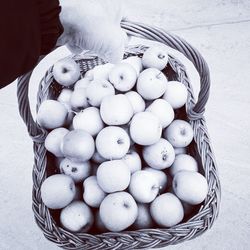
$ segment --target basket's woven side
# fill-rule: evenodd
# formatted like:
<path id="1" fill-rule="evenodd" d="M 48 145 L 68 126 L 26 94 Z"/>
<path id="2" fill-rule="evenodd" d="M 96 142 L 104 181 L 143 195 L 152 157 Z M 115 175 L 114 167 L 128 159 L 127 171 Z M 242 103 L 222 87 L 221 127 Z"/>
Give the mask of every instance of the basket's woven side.
<path id="1" fill-rule="evenodd" d="M 64 249 L 104 249 L 102 250 L 111 249 L 138 249 L 162 247 L 172 244 L 176 244 L 196 237 L 208 229 L 212 224 L 218 213 L 220 194 L 220 189 L 215 162 L 209 139 L 207 130 L 203 119 L 191 121 L 195 134 L 195 142 L 197 143 L 198 153 L 201 156 L 202 164 L 206 177 L 209 183 L 209 194 L 203 205 L 200 209 L 198 214 L 193 217 L 188 221 L 171 228 L 165 229 L 148 229 L 118 233 L 111 232 L 98 235 L 92 235 L 84 233 L 73 234 L 63 229 L 56 224 L 49 211 L 44 205 L 41 200 L 40 193 L 40 188 L 43 181 L 46 177 L 46 170 L 47 162 L 46 151 L 43 144 L 34 143 L 35 161 L 33 176 L 34 185 L 33 196 L 33 208 L 38 225 L 43 230 L 45 237 L 52 241 Z M 192 87 L 186 74 L 185 68 L 177 59 L 171 58 L 169 63 L 178 76 L 178 80 L 187 86 L 188 94 L 187 110 L 195 104 Z M 53 88 L 52 70 L 50 68 L 41 82 L 41 89 L 38 96 L 38 104 L 49 96 L 49 89 Z M 80 60 L 79 63 L 84 71 L 103 62 L 92 60 Z"/>

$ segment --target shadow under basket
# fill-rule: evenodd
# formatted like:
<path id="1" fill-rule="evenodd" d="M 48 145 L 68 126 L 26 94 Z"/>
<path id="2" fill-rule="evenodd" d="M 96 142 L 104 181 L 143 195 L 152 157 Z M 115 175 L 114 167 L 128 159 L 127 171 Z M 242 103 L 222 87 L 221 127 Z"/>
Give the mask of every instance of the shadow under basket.
<path id="1" fill-rule="evenodd" d="M 122 27 L 131 35 L 157 41 L 177 50 L 182 53 L 193 63 L 199 74 L 201 86 L 198 101 L 195 103 L 192 87 L 182 63 L 174 57 L 169 56 L 169 62 L 167 66 L 163 71 L 169 80 L 176 80 L 181 82 L 188 88 L 188 99 L 185 107 L 179 110 L 176 114 L 176 118 L 185 119 L 190 123 L 194 131 L 194 140 L 188 148 L 188 153 L 194 157 L 198 162 L 199 166 L 199 172 L 203 174 L 207 180 L 209 188 L 207 197 L 203 203 L 193 209 L 190 214 L 185 216 L 184 220 L 179 224 L 170 228 L 160 228 L 156 225 L 153 229 L 130 230 L 117 233 L 111 232 L 103 233 L 99 233 L 94 229 L 88 233 L 72 233 L 62 228 L 58 220 L 60 211 L 48 209 L 41 200 L 41 194 L 40 189 L 43 182 L 48 176 L 57 173 L 58 169 L 55 166 L 54 158 L 45 150 L 44 141 L 48 132 L 40 127 L 34 120 L 31 113 L 28 97 L 28 93 L 29 81 L 32 71 L 19 78 L 18 85 L 18 100 L 20 113 L 27 127 L 29 133 L 34 142 L 33 191 L 33 209 L 36 221 L 46 238 L 64 249 L 83 249 L 88 250 L 105 249 L 135 249 L 158 248 L 178 243 L 195 238 L 203 233 L 211 227 L 218 215 L 220 200 L 220 186 L 215 159 L 211 146 L 205 120 L 203 115 L 209 94 L 210 81 L 209 72 L 207 65 L 200 53 L 185 41 L 182 39 L 161 29 L 142 24 L 127 22 L 123 22 Z M 60 93 L 62 87 L 54 81 L 51 67 L 46 73 L 39 86 L 37 104 L 37 110 L 43 100 L 50 99 L 56 99 Z M 87 71 L 95 66 L 105 63 L 99 57 L 82 55 L 73 58 L 80 66 L 82 76 Z M 136 55 L 141 56 L 147 47 L 144 46 L 135 46 L 127 49 L 124 57 Z"/>

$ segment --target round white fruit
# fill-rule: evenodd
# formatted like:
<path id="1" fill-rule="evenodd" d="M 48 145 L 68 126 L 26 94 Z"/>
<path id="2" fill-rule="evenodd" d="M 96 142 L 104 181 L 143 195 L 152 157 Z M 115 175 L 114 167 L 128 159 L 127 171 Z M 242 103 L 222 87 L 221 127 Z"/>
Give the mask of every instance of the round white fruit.
<path id="1" fill-rule="evenodd" d="M 130 91 L 125 94 L 126 98 L 127 97 L 133 108 L 134 114 L 136 114 L 136 113 L 145 111 L 145 109 L 146 105 L 144 100 L 143 99 L 137 92 L 133 91 Z"/>
<path id="2" fill-rule="evenodd" d="M 166 77 L 162 72 L 157 69 L 153 68 L 149 68 L 141 72 L 138 78 L 136 87 L 138 92 L 144 99 L 148 100 L 152 100 L 156 99 L 160 97 L 165 93 L 167 84 L 168 81 Z"/>
<path id="3" fill-rule="evenodd" d="M 79 66 L 73 59 L 69 58 L 65 58 L 56 62 L 53 67 L 52 73 L 53 75 L 55 80 L 60 84 L 67 87 L 73 84 L 79 79 L 80 75 L 80 70 Z"/>
<path id="4" fill-rule="evenodd" d="M 64 136 L 61 146 L 61 149 L 65 157 L 73 161 L 80 162 L 84 162 L 89 160 L 93 155 L 95 151 L 95 145 L 93 137 L 88 133 L 83 130 L 78 129 L 70 131 L 66 136 Z"/>
<path id="5" fill-rule="evenodd" d="M 54 129 L 60 127 L 62 127 L 66 121 L 68 113 L 67 109 L 63 104 L 58 101 L 54 100 L 46 100 L 41 103 L 41 104 L 38 110 L 37 117 L 37 121 L 39 125 L 46 129 Z"/>
<path id="6" fill-rule="evenodd" d="M 100 206 L 100 214 L 101 220 L 106 228 L 110 231 L 115 232 L 119 232 L 126 229 L 127 228 L 131 225 L 133 224 L 137 217 L 138 213 L 138 208 L 136 203 L 132 196 L 129 193 L 125 192 L 115 192 L 117 193 L 110 194 L 104 198 L 104 199 Z"/>
<path id="7" fill-rule="evenodd" d="M 67 109 L 70 110 L 71 107 L 70 102 L 71 96 L 73 92 L 72 90 L 66 88 L 62 89 L 62 90 L 57 99 L 60 103 L 64 104 Z"/>
<path id="8" fill-rule="evenodd" d="M 207 195 L 208 191 L 208 186 L 206 178 L 198 172 L 190 171 L 183 170 L 176 173 L 173 180 L 173 189 L 178 198 L 187 203 L 192 205 L 196 205 L 199 204 L 204 201 Z"/>
<path id="9" fill-rule="evenodd" d="M 144 53 L 142 59 L 142 63 L 144 68 L 155 68 L 159 70 L 163 70 L 167 65 L 168 61 L 168 55 L 166 51 L 162 48 L 158 47 L 149 47 Z"/>
<path id="10" fill-rule="evenodd" d="M 63 209 L 62 210 L 60 214 L 60 221 L 63 227 L 68 230 L 72 232 L 86 232 L 90 229 L 94 222 L 94 217 L 91 210 L 84 202 L 80 201 L 75 201 Z"/>
<path id="11" fill-rule="evenodd" d="M 194 134 L 191 125 L 187 122 L 183 120 L 177 120 L 179 119 L 175 120 L 165 129 L 164 134 L 164 138 L 165 138 L 175 147 L 185 147 L 189 145 L 192 142 Z"/>
<path id="12" fill-rule="evenodd" d="M 109 126 L 104 128 L 104 129 L 100 131 L 96 138 L 96 148 L 98 152 L 103 158 L 108 159 L 119 159 L 125 156 L 127 153 L 129 149 L 130 145 L 130 140 L 128 135 L 125 130 L 119 127 L 113 126 Z"/>
<path id="13" fill-rule="evenodd" d="M 92 161 L 96 163 L 104 163 L 102 162 L 106 161 L 108 160 L 104 158 L 98 153 L 100 152 L 96 151 L 95 152 L 92 157 Z"/>
<path id="14" fill-rule="evenodd" d="M 158 118 L 153 114 L 149 112 L 140 112 L 136 114 L 135 114 L 131 121 L 130 128 L 130 135 L 133 141 L 138 144 L 141 145 L 150 145 L 155 143 L 160 139 L 162 132 L 162 127 L 159 118 Z"/>
<path id="15" fill-rule="evenodd" d="M 41 197 L 43 202 L 48 208 L 53 209 L 60 209 L 66 206 L 70 203 L 71 203 L 75 195 L 76 190 L 74 182 L 72 178 L 66 175 L 61 174 L 57 174 L 49 177 L 42 183 L 41 188 Z"/>
<path id="16" fill-rule="evenodd" d="M 97 172 L 97 180 L 98 184 L 105 192 L 110 193 L 124 190 L 128 187 L 130 180 L 130 176 L 131 174 L 129 169 L 127 165 L 121 160 L 114 160 L 112 161 L 108 161 L 103 163 L 98 167 Z"/>
<path id="17" fill-rule="evenodd" d="M 90 107 L 83 110 L 76 115 L 73 120 L 73 128 L 76 129 L 80 129 L 84 130 L 93 136 L 95 136 L 104 128 L 104 124 L 101 118 L 99 109 L 95 107 Z"/>
<path id="18" fill-rule="evenodd" d="M 175 114 L 173 109 L 169 103 L 163 99 L 156 99 L 152 104 L 147 107 L 146 111 L 152 112 L 154 114 L 159 118 L 162 126 L 162 128 L 166 128 L 174 119 Z"/>
<path id="19" fill-rule="evenodd" d="M 159 192 L 160 187 L 158 179 L 153 173 L 148 171 L 142 170 L 138 171 L 137 171 L 132 174 L 131 179 L 129 186 L 129 191 L 137 202 L 145 203 L 149 203 L 153 201 L 155 199 Z"/>
<path id="20" fill-rule="evenodd" d="M 138 215 L 133 225 L 135 229 L 147 229 L 152 228 L 154 223 L 151 216 L 149 206 L 150 205 L 146 204 L 138 203 Z"/>
<path id="21" fill-rule="evenodd" d="M 132 175 L 135 171 L 141 170 L 142 166 L 142 164 L 141 159 L 139 155 L 136 151 L 130 150 L 122 159 L 126 164 L 129 168 Z"/>
<path id="22" fill-rule="evenodd" d="M 122 62 L 130 64 L 133 68 L 134 67 L 135 70 L 137 74 L 138 77 L 140 73 L 143 69 L 142 60 L 140 57 L 136 56 L 132 56 L 127 58 L 123 60 L 122 61 Z"/>
<path id="23" fill-rule="evenodd" d="M 85 77 L 81 79 L 76 82 L 74 86 L 74 90 L 81 88 L 85 88 L 84 89 L 88 87 L 91 82 L 92 82 L 90 78 L 86 77 Z"/>
<path id="24" fill-rule="evenodd" d="M 191 156 L 187 154 L 180 154 L 176 156 L 175 160 L 170 169 L 170 172 L 173 177 L 177 172 L 184 170 L 191 171 L 199 172 L 198 171 L 198 164 L 196 160 Z"/>
<path id="25" fill-rule="evenodd" d="M 180 108 L 185 105 L 188 95 L 187 89 L 183 83 L 176 81 L 170 81 L 165 85 L 167 86 L 163 98 L 164 99 L 168 102 L 169 102 L 173 109 L 177 109 Z"/>
<path id="26" fill-rule="evenodd" d="M 149 167 L 147 167 L 142 170 L 148 171 L 154 174 L 157 179 L 158 179 L 160 188 L 159 190 L 161 194 L 163 192 L 166 190 L 167 186 L 168 179 L 166 173 L 160 170 L 156 170 L 156 169 Z"/>
<path id="27" fill-rule="evenodd" d="M 61 161 L 60 166 L 60 172 L 69 176 L 73 179 L 75 183 L 77 183 L 81 182 L 89 176 L 90 176 L 91 170 L 91 166 L 89 162 L 88 161 L 84 162 L 75 162 L 69 159 L 65 158 Z"/>
<path id="28" fill-rule="evenodd" d="M 115 90 L 111 83 L 110 84 L 107 80 L 103 80 L 95 79 L 97 80 L 93 80 L 93 81 L 86 89 L 86 95 L 88 103 L 92 106 L 99 107 L 100 107 L 102 100 L 107 96 L 113 95 L 115 94 Z"/>
<path id="29" fill-rule="evenodd" d="M 63 138 L 69 131 L 68 129 L 64 128 L 58 128 L 53 130 L 52 130 L 47 136 L 45 140 L 45 148 L 50 152 L 57 157 L 63 157 L 63 154 L 60 147 L 63 140 Z"/>
<path id="30" fill-rule="evenodd" d="M 157 197 L 152 203 L 150 207 L 150 211 L 151 215 L 156 223 L 160 226 L 165 227 L 171 227 L 176 225 L 182 221 L 184 216 L 184 212 L 183 207 L 181 202 L 174 194 L 170 193 L 166 193 Z"/>
<path id="31" fill-rule="evenodd" d="M 134 67 L 127 63 L 121 62 L 123 63 L 116 64 L 112 69 L 109 74 L 109 80 L 117 90 L 124 92 L 131 90 L 134 86 L 136 82 L 137 78 L 137 74 L 135 69 L 134 68 Z"/>
<path id="32" fill-rule="evenodd" d="M 143 149 L 143 157 L 146 163 L 151 167 L 159 170 L 168 168 L 169 167 L 173 164 L 175 157 L 175 153 L 173 147 L 166 139 L 160 138 L 159 141 L 154 144 L 147 146 L 146 145 Z"/>
<path id="33" fill-rule="evenodd" d="M 97 180 L 96 176 L 89 176 L 83 183 L 83 188 L 84 190 L 83 194 L 83 198 L 86 203 L 87 204 L 92 207 L 96 207 L 95 208 L 99 207 L 104 198 L 105 198 L 106 194 L 100 187 L 97 182 Z"/>
<path id="34" fill-rule="evenodd" d="M 117 94 L 119 95 L 108 96 L 104 98 L 101 104 L 100 109 L 100 113 L 103 120 L 107 125 L 123 125 L 129 122 L 133 115 L 134 114 L 132 105 L 131 104 L 126 96 L 122 94 Z"/>
<path id="35" fill-rule="evenodd" d="M 70 99 L 70 104 L 73 109 L 83 109 L 89 106 L 87 99 L 86 93 L 86 89 L 84 88 L 76 88 L 73 92 Z"/>
<path id="36" fill-rule="evenodd" d="M 112 69 L 113 69 L 114 65 L 115 64 L 107 63 L 106 64 L 100 65 L 95 66 L 94 68 L 90 70 L 85 73 L 85 77 L 86 77 L 93 80 L 98 80 L 96 79 L 104 80 L 108 80 L 109 78 L 109 74 Z"/>

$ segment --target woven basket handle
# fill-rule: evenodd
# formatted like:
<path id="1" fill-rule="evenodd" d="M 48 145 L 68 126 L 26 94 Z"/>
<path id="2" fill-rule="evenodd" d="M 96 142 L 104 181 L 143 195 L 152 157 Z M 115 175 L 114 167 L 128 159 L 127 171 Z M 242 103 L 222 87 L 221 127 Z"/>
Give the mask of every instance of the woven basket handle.
<path id="1" fill-rule="evenodd" d="M 161 29 L 147 25 L 128 21 L 124 21 L 120 24 L 126 31 L 130 35 L 147 39 L 160 42 L 172 48 L 177 50 L 185 55 L 194 65 L 198 72 L 200 76 L 200 85 L 201 83 L 200 91 L 197 102 L 195 106 L 189 110 L 188 115 L 189 119 L 193 120 L 200 119 L 203 115 L 207 101 L 209 96 L 210 80 L 209 70 L 207 65 L 205 61 L 199 52 L 184 40 Z M 18 101 L 19 107 L 19 112 L 27 127 L 28 132 L 34 141 L 43 143 L 46 135 L 46 131 L 39 127 L 37 123 L 33 119 L 30 107 L 28 96 L 29 81 L 32 73 L 32 70 L 26 74 L 22 76 L 18 79 L 17 92 Z"/>

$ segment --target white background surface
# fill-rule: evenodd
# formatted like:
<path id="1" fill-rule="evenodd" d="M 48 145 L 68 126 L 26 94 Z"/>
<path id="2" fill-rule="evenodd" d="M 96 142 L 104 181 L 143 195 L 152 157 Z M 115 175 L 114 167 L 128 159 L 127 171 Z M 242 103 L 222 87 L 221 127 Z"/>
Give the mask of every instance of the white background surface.
<path id="1" fill-rule="evenodd" d="M 144 1 L 134 0 L 124 1 L 128 7 L 128 16 L 131 20 L 135 20 L 162 27 L 173 32 L 186 39 L 200 51 L 206 59 L 210 67 L 212 83 L 210 98 L 205 114 L 218 165 L 222 187 L 222 199 L 220 215 L 212 229 L 196 239 L 174 246 L 165 249 L 206 250 L 250 250 L 249 238 L 250 234 L 250 184 L 249 180 L 250 168 L 250 134 L 249 130 L 250 116 L 250 85 L 249 81 L 250 63 L 250 1 L 244 0 L 218 0 L 212 1 L 190 0 L 186 1 L 182 0 L 173 1 L 167 0 L 148 0 Z M 16 83 L 0 90 L 0 186 L 0 249 L 7 250 L 54 250 L 58 249 L 54 244 L 46 240 L 34 222 L 31 202 L 33 153 L 31 140 L 19 115 L 16 97 Z M 67 53 L 65 49 L 61 50 L 49 56 L 36 71 L 32 80 L 31 97 L 35 95 L 37 85 L 39 80 L 51 63 L 62 57 Z M 197 77 L 193 69 L 185 59 L 189 72 L 195 86 L 197 84 Z M 32 100 L 33 109 L 36 103 Z M 18 63 L 18 59 L 14 63 Z"/>

